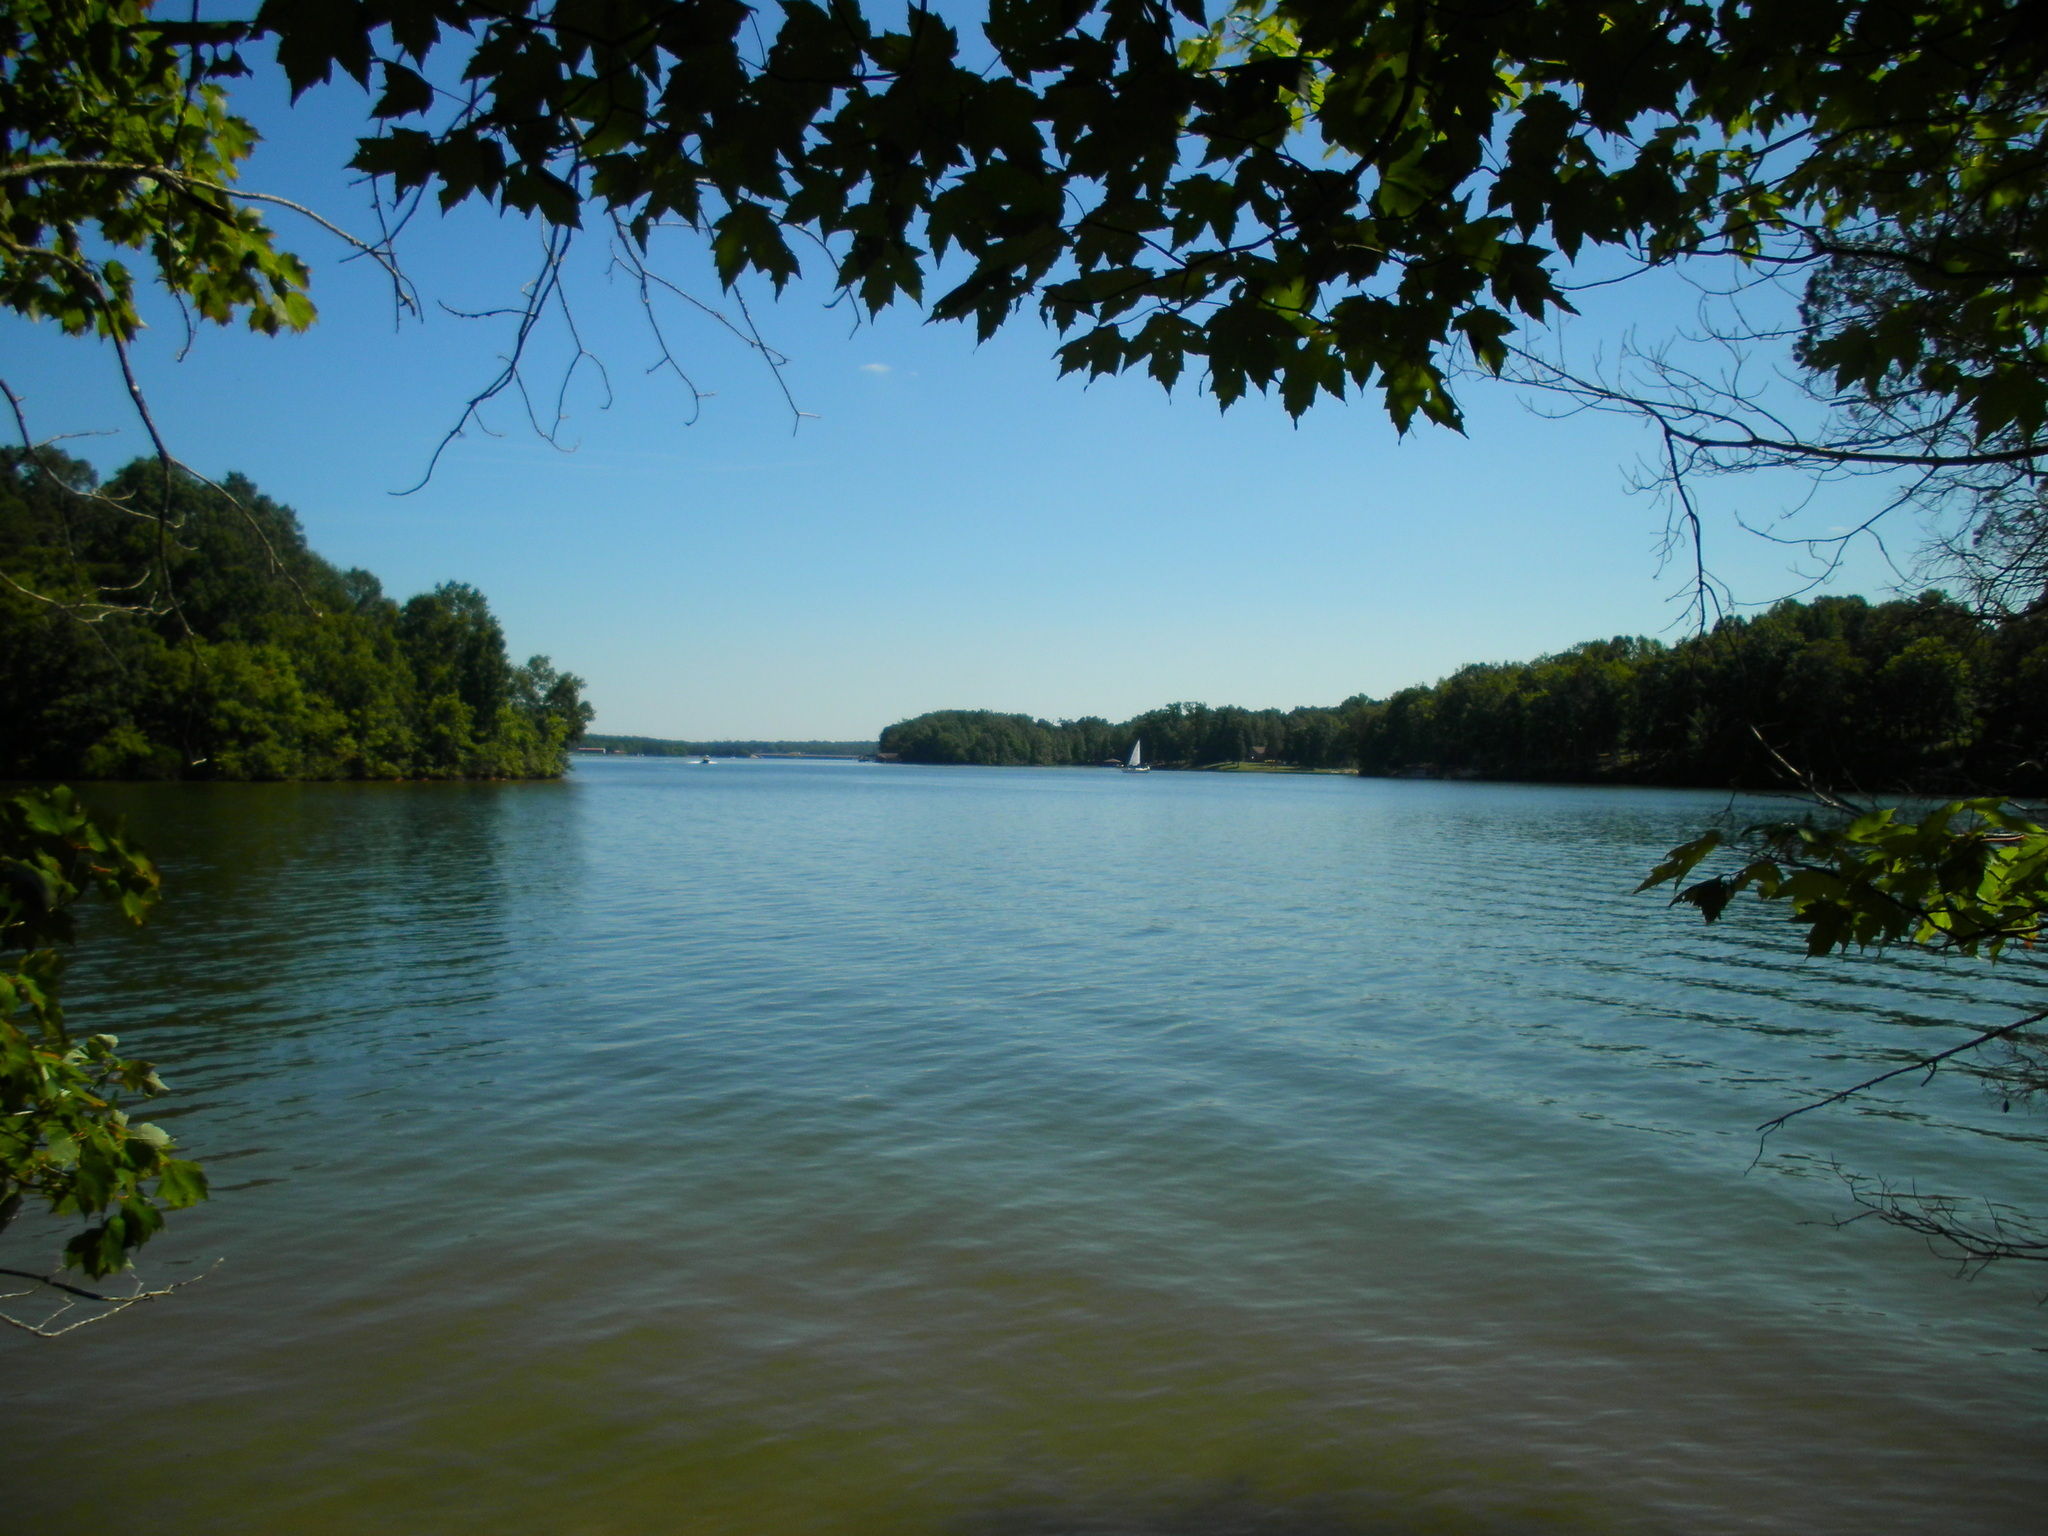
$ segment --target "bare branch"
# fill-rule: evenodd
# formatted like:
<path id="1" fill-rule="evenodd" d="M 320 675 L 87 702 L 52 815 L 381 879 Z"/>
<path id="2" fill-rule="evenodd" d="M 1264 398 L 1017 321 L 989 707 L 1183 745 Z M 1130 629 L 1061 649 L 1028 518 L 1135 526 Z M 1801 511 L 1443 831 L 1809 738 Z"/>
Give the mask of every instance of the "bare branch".
<path id="1" fill-rule="evenodd" d="M 1845 1101 L 1883 1083 L 1908 1074 L 1923 1072 L 1930 1076 L 1946 1061 L 1994 1041 L 2011 1038 L 2020 1032 L 2048 1018 L 2047 1008 L 2007 1024 L 1981 1031 L 1965 1041 L 1942 1051 L 1922 1056 L 1851 1086 L 1797 1107 L 1758 1125 L 1760 1137 L 1765 1138 L 1798 1116 Z"/>
<path id="2" fill-rule="evenodd" d="M 1831 1165 L 1861 1209 L 1857 1214 L 1831 1223 L 1839 1229 L 1872 1217 L 1923 1237 L 1935 1256 L 1955 1262 L 1965 1276 L 1999 1261 L 2048 1262 L 2048 1238 L 2023 1211 L 1992 1200 L 1896 1189 L 1880 1181 L 1850 1173 L 1837 1164 Z"/>
<path id="3" fill-rule="evenodd" d="M 145 1289 L 137 1279 L 133 1291 L 108 1293 L 92 1290 L 63 1281 L 54 1275 L 0 1266 L 0 1274 L 31 1281 L 29 1289 L 0 1293 L 0 1302 L 17 1301 L 43 1294 L 55 1302 L 54 1309 L 33 1320 L 0 1309 L 0 1323 L 45 1339 L 53 1339 L 117 1315 L 137 1305 L 169 1296 L 211 1275 L 225 1260 L 217 1259 L 206 1270 L 171 1284 Z M 94 1304 L 101 1309 L 70 1322 L 59 1322 L 83 1304 Z"/>

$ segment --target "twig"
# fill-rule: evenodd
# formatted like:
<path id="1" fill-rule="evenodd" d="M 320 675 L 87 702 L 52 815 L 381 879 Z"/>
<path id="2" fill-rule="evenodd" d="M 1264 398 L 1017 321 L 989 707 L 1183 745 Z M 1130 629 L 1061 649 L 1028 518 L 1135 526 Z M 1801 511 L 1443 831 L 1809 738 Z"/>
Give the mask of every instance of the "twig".
<path id="1" fill-rule="evenodd" d="M 186 1279 L 153 1289 L 138 1289 L 126 1295 L 98 1292 L 60 1280 L 56 1276 L 0 1266 L 0 1273 L 34 1282 L 29 1290 L 0 1294 L 0 1301 L 18 1300 L 36 1294 L 38 1289 L 58 1292 L 68 1298 L 40 1320 L 31 1321 L 0 1310 L 0 1322 L 41 1338 L 52 1339 L 111 1317 L 136 1305 L 165 1297 L 211 1275 L 225 1259 L 217 1259 L 207 1269 Z M 60 1326 L 52 1326 L 80 1305 L 81 1301 L 102 1304 L 103 1310 Z"/>
<path id="2" fill-rule="evenodd" d="M 1841 1102 L 1897 1077 L 1919 1071 L 1925 1071 L 1930 1077 L 1942 1062 L 1996 1040 L 2009 1037 L 2048 1018 L 2048 1008 L 2006 1024 L 1982 1031 L 1968 1040 L 1942 1051 L 1921 1057 L 1846 1088 L 1800 1106 L 1764 1122 L 1757 1128 L 1760 1136 L 1759 1159 L 1761 1155 L 1761 1141 L 1799 1115 Z"/>

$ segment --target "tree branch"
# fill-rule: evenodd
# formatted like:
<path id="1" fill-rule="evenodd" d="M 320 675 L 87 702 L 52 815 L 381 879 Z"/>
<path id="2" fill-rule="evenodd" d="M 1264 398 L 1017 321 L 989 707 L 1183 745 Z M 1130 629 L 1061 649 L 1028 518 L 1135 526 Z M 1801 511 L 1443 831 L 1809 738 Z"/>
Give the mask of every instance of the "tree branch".
<path id="1" fill-rule="evenodd" d="M 54 1292 L 66 1298 L 44 1316 L 31 1320 L 0 1310 L 0 1323 L 45 1339 L 53 1339 L 114 1316 L 137 1305 L 165 1297 L 210 1276 L 225 1260 L 217 1259 L 207 1269 L 186 1279 L 152 1289 L 138 1288 L 126 1294 L 101 1292 L 74 1285 L 48 1274 L 0 1266 L 0 1274 L 32 1281 L 29 1289 L 0 1294 L 0 1302 L 17 1301 L 45 1292 Z M 98 1304 L 103 1309 L 57 1327 L 58 1322 L 83 1302 Z"/>
<path id="2" fill-rule="evenodd" d="M 1765 1138 L 1797 1116 L 1839 1103 L 1888 1081 L 1907 1074 L 1924 1071 L 1930 1076 L 1945 1061 L 1996 1040 L 2009 1038 L 2027 1028 L 2048 1019 L 2048 1008 L 2004 1025 L 1981 1031 L 1968 1040 L 1942 1051 L 1921 1057 L 1856 1084 L 1800 1106 L 1764 1122 L 1757 1128 L 1761 1138 Z"/>

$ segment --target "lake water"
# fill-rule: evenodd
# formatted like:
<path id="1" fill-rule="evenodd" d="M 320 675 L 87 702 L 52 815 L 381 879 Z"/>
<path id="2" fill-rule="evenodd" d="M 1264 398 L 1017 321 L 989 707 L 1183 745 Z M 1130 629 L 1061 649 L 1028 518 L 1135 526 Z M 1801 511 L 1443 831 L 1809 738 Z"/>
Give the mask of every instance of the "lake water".
<path id="1" fill-rule="evenodd" d="M 181 1294 L 52 1343 L 2 1336 L 0 1531 L 602 1533 L 757 1536 L 1412 1536 L 1416 1533 L 2021 1532 L 2044 1529 L 2048 1319 L 2024 1273 L 1960 1280 L 1901 1232 L 1828 1223 L 1853 1209 L 1830 1166 L 2028 1203 L 2047 1152 L 2038 1118 L 1999 1109 L 1965 1073 L 1799 1119 L 1758 1154 L 1758 1121 L 2042 1000 L 2023 974 L 1905 960 L 1811 962 L 1763 911 L 1710 931 L 1629 888 L 1659 853 L 1729 807 L 1714 794 L 1281 777 L 602 759 L 555 785 L 140 786 L 99 792 L 162 857 L 171 897 L 142 935 L 92 934 L 75 969 L 73 1017 L 158 1060 L 177 1093 L 158 1116 L 213 1170 L 216 1194 L 146 1253 L 153 1281 L 227 1262 Z"/>

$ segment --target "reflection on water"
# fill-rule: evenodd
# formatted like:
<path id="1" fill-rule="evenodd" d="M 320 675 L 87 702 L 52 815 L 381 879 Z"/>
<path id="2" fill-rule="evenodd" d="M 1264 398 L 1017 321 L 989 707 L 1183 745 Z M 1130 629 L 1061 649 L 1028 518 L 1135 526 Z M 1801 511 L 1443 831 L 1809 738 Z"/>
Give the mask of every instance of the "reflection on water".
<path id="1" fill-rule="evenodd" d="M 2020 1275 L 1959 1285 L 1896 1232 L 1825 1226 L 1846 1204 L 1827 1163 L 2025 1201 L 2041 1153 L 2039 1121 L 1999 1114 L 1965 1073 L 1794 1123 L 1750 1173 L 1759 1120 L 2036 995 L 2023 978 L 1922 961 L 1806 962 L 1761 913 L 1706 931 L 1628 892 L 1638 872 L 1726 803 L 1706 795 L 1184 775 L 605 761 L 561 785 L 139 787 L 113 792 L 166 865 L 174 896 L 146 936 L 94 939 L 76 971 L 77 1010 L 165 1062 L 183 1138 L 212 1162 L 221 1194 L 150 1251 L 152 1274 L 225 1252 L 229 1265 L 170 1305 L 50 1347 L 7 1344 L 9 1501 L 24 1529 L 140 1520 L 161 1531 L 897 1532 L 972 1535 L 2025 1530 L 2039 1509 L 2040 1317 Z M 78 1403 L 147 1402 L 124 1426 L 123 1477 L 101 1477 L 105 1430 Z"/>

